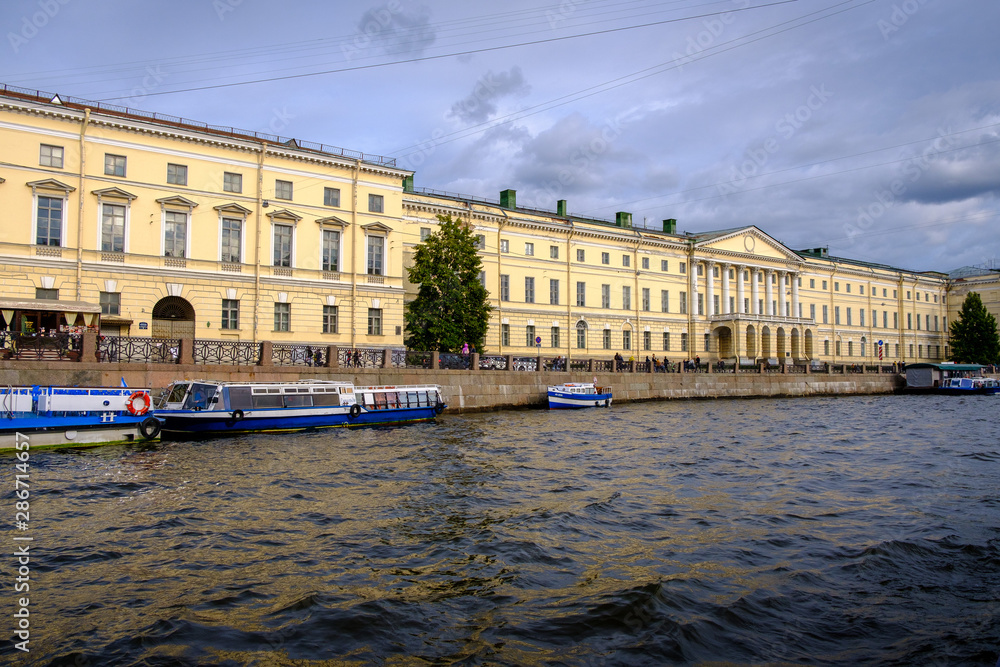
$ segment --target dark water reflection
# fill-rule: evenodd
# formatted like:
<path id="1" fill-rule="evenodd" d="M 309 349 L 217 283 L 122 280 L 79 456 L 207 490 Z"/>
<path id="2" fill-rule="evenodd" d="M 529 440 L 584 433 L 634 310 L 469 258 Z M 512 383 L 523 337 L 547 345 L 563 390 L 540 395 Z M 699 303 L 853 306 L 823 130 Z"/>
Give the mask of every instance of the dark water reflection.
<path id="1" fill-rule="evenodd" d="M 538 664 L 887 664 L 910 665 L 995 664 L 1000 643 L 1000 453 L 999 398 L 862 397 L 854 398 L 652 403 L 576 413 L 535 411 L 443 417 L 438 424 L 283 436 L 265 435 L 197 443 L 167 443 L 146 449 L 107 448 L 33 455 L 32 653 L 23 657 L 6 644 L 0 659 L 29 664 L 115 665 Z"/>

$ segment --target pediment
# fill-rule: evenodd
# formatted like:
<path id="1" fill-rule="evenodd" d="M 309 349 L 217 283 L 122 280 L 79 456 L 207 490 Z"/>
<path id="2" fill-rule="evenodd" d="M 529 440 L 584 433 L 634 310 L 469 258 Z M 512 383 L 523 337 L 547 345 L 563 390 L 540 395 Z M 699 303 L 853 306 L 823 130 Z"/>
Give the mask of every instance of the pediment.
<path id="1" fill-rule="evenodd" d="M 726 231 L 720 233 L 707 235 L 704 239 L 696 243 L 696 248 L 715 251 L 720 254 L 729 255 L 735 258 L 742 257 L 748 260 L 773 260 L 783 262 L 793 262 L 800 265 L 803 261 L 799 255 L 775 239 L 754 226 Z"/>
<path id="2" fill-rule="evenodd" d="M 227 204 L 218 205 L 213 208 L 223 214 L 247 216 L 253 211 L 236 203 L 232 202 Z"/>
<path id="3" fill-rule="evenodd" d="M 377 222 L 361 226 L 367 232 L 371 232 L 388 234 L 388 233 L 392 232 L 392 228 L 380 222 Z"/>
<path id="4" fill-rule="evenodd" d="M 315 220 L 317 221 L 315 222 L 321 226 L 333 226 L 346 227 L 350 225 L 350 223 L 336 216 L 329 216 Z"/>
<path id="5" fill-rule="evenodd" d="M 53 190 L 68 193 L 74 191 L 76 188 L 63 183 L 54 179 L 43 179 L 26 183 L 26 185 L 34 190 Z"/>
<path id="6" fill-rule="evenodd" d="M 273 221 L 277 220 L 280 221 L 296 223 L 303 217 L 287 209 L 280 209 L 275 211 L 269 212 L 266 215 Z"/>
<path id="7" fill-rule="evenodd" d="M 175 195 L 173 196 L 165 197 L 154 200 L 164 206 L 169 206 L 182 207 L 191 209 L 199 205 L 198 203 L 179 195 Z"/>
<path id="8" fill-rule="evenodd" d="M 94 190 L 91 192 L 99 198 L 126 199 L 130 201 L 136 199 L 138 196 L 117 187 Z"/>

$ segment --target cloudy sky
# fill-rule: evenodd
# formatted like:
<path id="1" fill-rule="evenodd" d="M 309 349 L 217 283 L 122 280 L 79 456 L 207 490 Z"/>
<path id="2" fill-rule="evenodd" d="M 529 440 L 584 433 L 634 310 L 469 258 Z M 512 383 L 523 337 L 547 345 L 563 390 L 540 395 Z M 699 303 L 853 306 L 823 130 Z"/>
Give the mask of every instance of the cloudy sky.
<path id="1" fill-rule="evenodd" d="M 677 218 L 679 230 L 697 232 L 754 224 L 794 249 L 828 246 L 832 253 L 917 270 L 947 271 L 965 265 L 1000 264 L 1000 41 L 998 0 L 565 0 L 495 3 L 394 0 L 372 2 L 229 0 L 5 0 L 0 7 L 0 82 L 397 157 L 398 165 L 416 171 L 416 186 L 493 199 L 505 188 L 517 189 L 519 205 L 550 209 L 566 198 L 570 213 L 608 219 L 621 210 L 633 212 L 634 224 L 660 228 L 664 218 Z"/>

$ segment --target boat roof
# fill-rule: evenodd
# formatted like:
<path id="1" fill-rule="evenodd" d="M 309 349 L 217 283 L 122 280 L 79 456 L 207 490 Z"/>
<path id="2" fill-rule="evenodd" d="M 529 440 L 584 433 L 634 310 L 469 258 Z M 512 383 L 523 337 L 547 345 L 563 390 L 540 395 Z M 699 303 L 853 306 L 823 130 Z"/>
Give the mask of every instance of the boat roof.
<path id="1" fill-rule="evenodd" d="M 921 362 L 923 363 L 914 363 L 905 365 L 907 370 L 912 369 L 931 368 L 941 370 L 954 370 L 967 371 L 980 370 L 985 366 L 978 364 L 941 363 Z"/>

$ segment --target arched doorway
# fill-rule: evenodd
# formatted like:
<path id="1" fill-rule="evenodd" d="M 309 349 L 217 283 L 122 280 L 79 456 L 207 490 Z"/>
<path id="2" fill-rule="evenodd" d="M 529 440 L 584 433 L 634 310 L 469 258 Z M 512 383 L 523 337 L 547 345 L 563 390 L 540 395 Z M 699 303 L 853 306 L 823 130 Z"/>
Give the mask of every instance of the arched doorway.
<path id="1" fill-rule="evenodd" d="M 786 358 L 788 350 L 788 345 L 786 333 L 783 327 L 779 327 L 776 332 L 777 342 L 777 357 L 781 360 Z M 780 362 L 784 364 L 784 361 Z"/>
<path id="2" fill-rule="evenodd" d="M 798 329 L 792 329 L 791 334 L 791 355 L 793 359 L 798 360 L 803 358 L 802 353 L 801 336 Z"/>
<path id="3" fill-rule="evenodd" d="M 169 296 L 157 301 L 152 310 L 152 317 L 151 336 L 161 338 L 193 337 L 195 330 L 195 310 L 188 301 L 180 297 Z"/>
<path id="4" fill-rule="evenodd" d="M 806 358 L 810 360 L 815 358 L 814 343 L 814 337 L 812 331 L 807 329 L 805 332 L 805 352 Z"/>
<path id="5" fill-rule="evenodd" d="M 735 356 L 734 341 L 731 329 L 727 326 L 721 326 L 714 329 L 713 336 L 717 341 L 718 358 L 729 358 Z"/>
<path id="6" fill-rule="evenodd" d="M 745 347 L 747 356 L 752 359 L 757 357 L 757 348 L 756 331 L 754 325 L 748 325 L 746 331 L 746 345 Z"/>
<path id="7" fill-rule="evenodd" d="M 770 328 L 766 326 L 763 326 L 761 332 L 761 357 L 768 359 L 772 358 L 771 335 Z"/>

